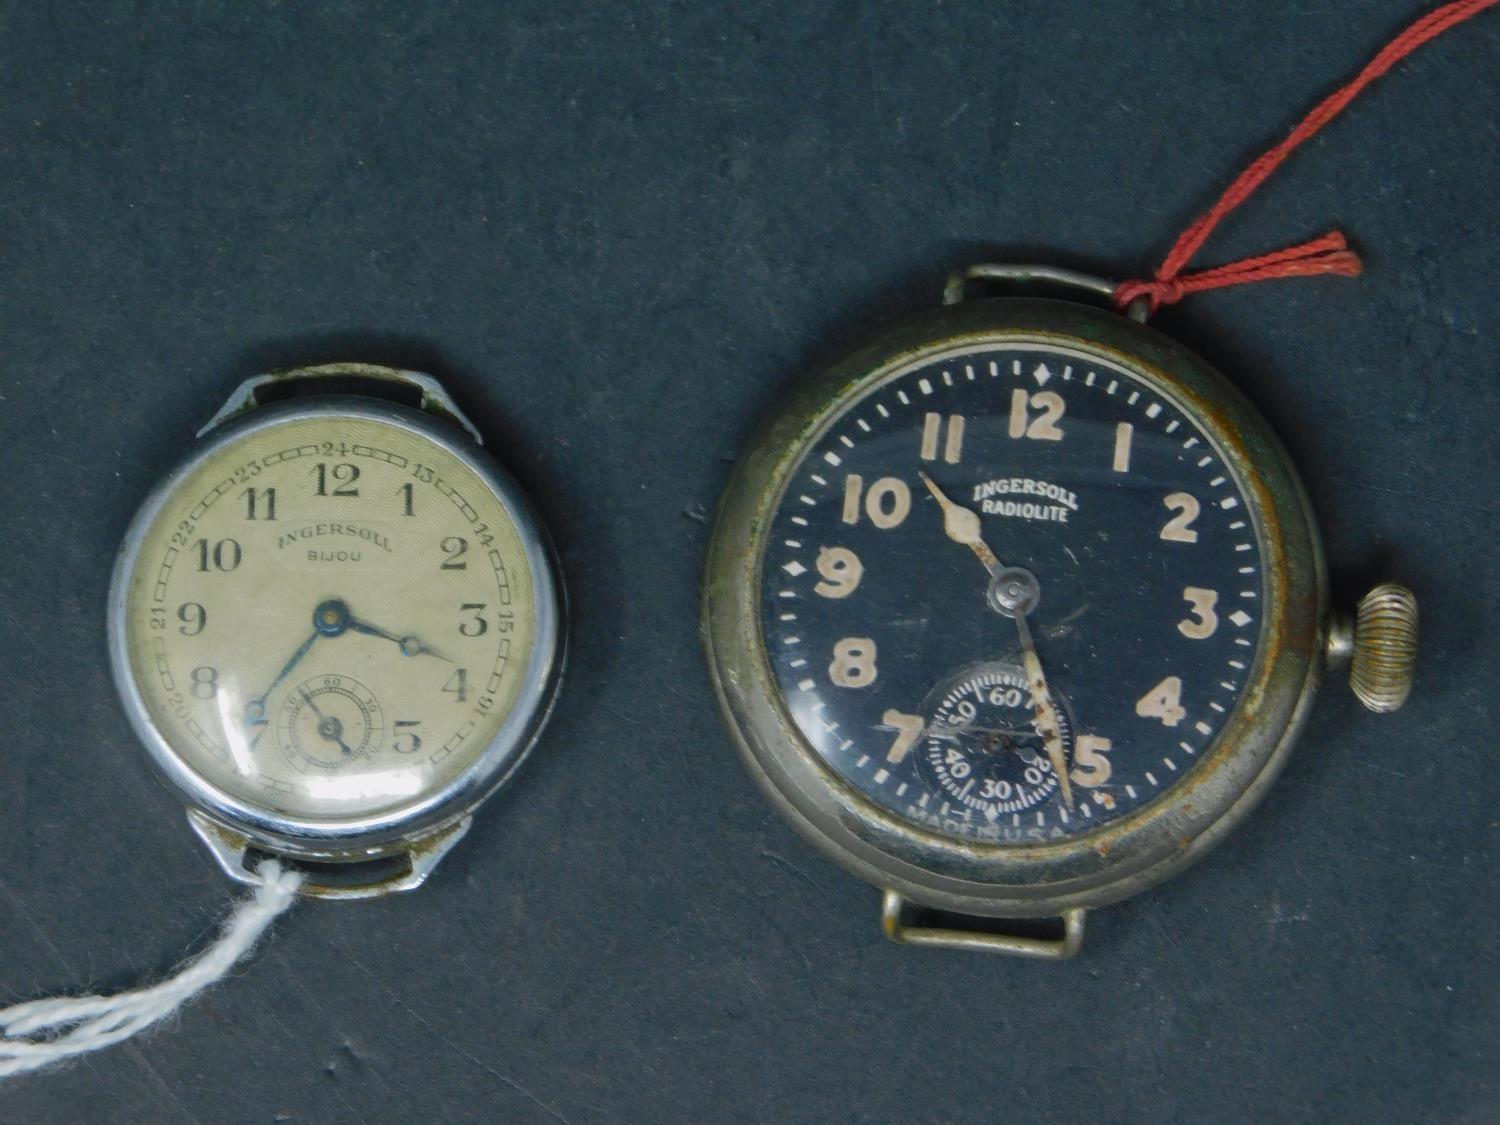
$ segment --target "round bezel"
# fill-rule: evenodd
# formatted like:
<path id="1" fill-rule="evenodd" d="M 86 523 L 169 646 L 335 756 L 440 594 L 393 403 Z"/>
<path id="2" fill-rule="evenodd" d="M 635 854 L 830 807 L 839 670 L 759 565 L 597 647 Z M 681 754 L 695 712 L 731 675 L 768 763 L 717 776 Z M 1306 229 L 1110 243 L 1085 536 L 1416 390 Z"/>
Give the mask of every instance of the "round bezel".
<path id="1" fill-rule="evenodd" d="M 799 387 L 753 441 L 726 489 L 708 555 L 703 596 L 703 637 L 716 692 L 742 757 L 757 781 L 801 833 L 827 855 L 869 882 L 929 906 L 987 916 L 1037 916 L 1124 899 L 1186 866 L 1216 843 L 1259 801 L 1291 749 L 1321 675 L 1326 603 L 1325 569 L 1310 506 L 1287 456 L 1259 412 L 1208 363 L 1157 331 L 1106 310 L 1063 300 L 1000 299 L 966 302 L 920 315 L 899 325 Z M 962 841 L 918 826 L 874 804 L 837 775 L 804 739 L 774 679 L 759 614 L 767 527 L 807 449 L 872 388 L 938 353 L 975 346 L 1031 343 L 1075 348 L 1124 367 L 1195 420 L 1239 482 L 1248 503 L 1266 575 L 1260 644 L 1238 703 L 1193 772 L 1144 807 L 1083 835 L 1023 846 Z"/>
<path id="2" fill-rule="evenodd" d="M 157 483 L 133 519 L 115 562 L 108 604 L 108 632 L 112 672 L 131 724 L 160 771 L 191 807 L 252 840 L 282 853 L 324 859 L 379 855 L 393 847 L 442 830 L 473 810 L 510 777 L 537 739 L 550 713 L 560 683 L 564 653 L 564 593 L 550 542 L 521 487 L 478 444 L 455 425 L 401 405 L 359 396 L 322 396 L 258 406 L 209 428 L 189 454 Z M 534 637 L 517 698 L 493 739 L 453 779 L 386 812 L 343 818 L 300 819 L 227 793 L 206 780 L 169 742 L 151 715 L 129 659 L 127 623 L 129 583 L 148 532 L 181 483 L 220 449 L 260 430 L 309 419 L 321 420 L 362 419 L 393 425 L 431 441 L 462 462 L 491 491 L 515 525 L 532 576 Z"/>

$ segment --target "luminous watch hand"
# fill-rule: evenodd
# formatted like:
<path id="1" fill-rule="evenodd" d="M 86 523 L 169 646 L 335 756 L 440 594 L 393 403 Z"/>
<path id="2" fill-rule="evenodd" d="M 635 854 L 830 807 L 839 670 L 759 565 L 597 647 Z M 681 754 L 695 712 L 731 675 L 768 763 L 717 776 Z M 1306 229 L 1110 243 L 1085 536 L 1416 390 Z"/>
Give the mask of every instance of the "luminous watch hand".
<path id="1" fill-rule="evenodd" d="M 980 518 L 976 513 L 951 501 L 925 472 L 919 472 L 919 477 L 942 509 L 945 534 L 954 541 L 970 547 L 992 576 L 997 576 L 1004 568 L 998 559 L 982 539 Z"/>
<path id="2" fill-rule="evenodd" d="M 1072 808 L 1074 803 L 1062 739 L 1058 712 L 1049 691 L 1024 613 L 1016 612 L 1014 618 L 1017 624 L 1023 651 L 1023 659 L 1033 705 L 1036 727 L 1043 739 L 1048 757 L 1054 772 L 1060 780 L 1063 799 L 1066 806 Z"/>
<path id="3" fill-rule="evenodd" d="M 949 499 L 925 472 L 919 472 L 920 478 L 943 510 L 945 532 L 949 538 L 972 549 L 992 577 L 989 602 L 994 609 L 1014 619 L 1018 628 L 1037 730 L 1043 739 L 1051 766 L 1059 778 L 1064 802 L 1069 809 L 1074 805 L 1057 708 L 1050 694 L 1026 618 L 1040 593 L 1035 578 L 1029 571 L 1004 567 L 983 540 L 979 515 Z"/>

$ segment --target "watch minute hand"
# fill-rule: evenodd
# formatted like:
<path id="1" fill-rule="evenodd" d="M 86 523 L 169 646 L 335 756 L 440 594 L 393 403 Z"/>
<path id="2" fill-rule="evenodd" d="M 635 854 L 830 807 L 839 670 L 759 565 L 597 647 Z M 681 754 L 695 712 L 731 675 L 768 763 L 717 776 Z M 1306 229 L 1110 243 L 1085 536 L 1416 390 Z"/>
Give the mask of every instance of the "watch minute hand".
<path id="1" fill-rule="evenodd" d="M 374 636 L 400 644 L 402 638 L 378 627 L 362 621 L 351 619 L 348 627 L 355 632 Z"/>
<path id="2" fill-rule="evenodd" d="M 264 719 L 265 705 L 272 692 L 284 681 L 307 654 L 320 635 L 320 631 L 315 630 L 298 648 L 277 674 L 265 691 L 257 697 L 247 700 L 245 708 L 247 725 L 255 724 Z"/>
<path id="3" fill-rule="evenodd" d="M 1024 614 L 1016 613 L 1014 617 L 1018 627 L 1023 653 L 1023 661 L 1030 690 L 1037 729 L 1043 739 L 1049 761 L 1060 782 L 1064 804 L 1071 809 L 1074 804 L 1057 709 L 1048 688 L 1043 670 Z"/>

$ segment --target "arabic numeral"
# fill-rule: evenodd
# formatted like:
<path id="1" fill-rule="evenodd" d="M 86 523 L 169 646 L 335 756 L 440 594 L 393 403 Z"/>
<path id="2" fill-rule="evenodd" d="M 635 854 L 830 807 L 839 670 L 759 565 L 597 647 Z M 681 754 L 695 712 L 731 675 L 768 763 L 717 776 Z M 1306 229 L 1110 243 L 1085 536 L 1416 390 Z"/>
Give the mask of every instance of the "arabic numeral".
<path id="1" fill-rule="evenodd" d="M 462 570 L 467 569 L 467 562 L 461 560 L 468 550 L 469 544 L 466 539 L 456 536 L 450 536 L 441 541 L 440 548 L 447 557 L 440 565 L 441 570 Z"/>
<path id="2" fill-rule="evenodd" d="M 899 526 L 911 511 L 911 496 L 909 486 L 900 478 L 886 477 L 876 480 L 864 493 L 864 478 L 859 474 L 849 474 L 845 483 L 842 517 L 844 523 L 853 525 L 859 523 L 862 494 L 864 498 L 864 510 L 876 528 L 889 529 Z"/>
<path id="3" fill-rule="evenodd" d="M 240 545 L 235 539 L 223 539 L 211 545 L 207 539 L 198 539 L 194 545 L 198 553 L 198 570 L 205 573 L 214 570 L 222 572 L 231 572 L 239 566 L 242 560 L 242 550 Z"/>
<path id="4" fill-rule="evenodd" d="M 1012 391 L 1011 407 L 1008 432 L 1011 437 L 1060 441 L 1064 434 L 1057 424 L 1065 413 L 1065 402 L 1056 392 L 1042 391 L 1030 396 L 1025 389 L 1017 388 Z M 1034 416 L 1030 413 L 1033 409 L 1040 412 Z"/>
<path id="5" fill-rule="evenodd" d="M 259 519 L 270 521 L 276 520 L 276 489 L 272 487 L 259 490 L 253 487 L 248 487 L 240 494 L 246 501 L 246 520 L 253 521 Z"/>
<path id="6" fill-rule="evenodd" d="M 488 631 L 489 622 L 483 615 L 486 605 L 482 603 L 464 603 L 461 607 L 461 612 L 471 615 L 460 622 L 459 629 L 460 634 L 466 637 L 478 637 L 483 635 Z"/>
<path id="7" fill-rule="evenodd" d="M 392 742 L 392 747 L 397 753 L 406 754 L 413 754 L 419 751 L 422 745 L 422 738 L 413 728 L 421 726 L 420 721 L 414 720 L 396 720 L 395 725 L 396 730 Z"/>
<path id="8" fill-rule="evenodd" d="M 185 636 L 196 636 L 202 632 L 206 626 L 207 618 L 206 608 L 201 603 L 185 603 L 178 608 L 177 617 L 183 624 L 179 626 L 179 632 Z"/>
<path id="9" fill-rule="evenodd" d="M 461 703 L 466 701 L 468 697 L 468 685 L 467 668 L 458 668 L 441 689 L 444 694 L 454 695 L 456 700 Z"/>
<path id="10" fill-rule="evenodd" d="M 316 479 L 316 495 L 346 498 L 359 496 L 358 488 L 354 486 L 360 476 L 360 468 L 350 463 L 336 463 L 330 468 L 326 462 L 319 462 L 312 471 Z M 334 486 L 330 492 L 329 488 L 330 483 Z"/>
<path id="11" fill-rule="evenodd" d="M 203 700 L 215 698 L 218 692 L 218 680 L 219 674 L 216 668 L 205 666 L 201 666 L 194 669 L 191 674 L 191 694 L 196 698 Z"/>

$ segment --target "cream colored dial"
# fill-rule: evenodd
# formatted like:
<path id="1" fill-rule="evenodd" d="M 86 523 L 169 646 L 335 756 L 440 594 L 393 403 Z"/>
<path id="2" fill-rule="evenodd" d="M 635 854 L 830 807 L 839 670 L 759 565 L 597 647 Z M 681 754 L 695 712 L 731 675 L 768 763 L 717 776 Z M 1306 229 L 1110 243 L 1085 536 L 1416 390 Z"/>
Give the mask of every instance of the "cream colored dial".
<path id="1" fill-rule="evenodd" d="M 533 577 L 520 533 L 499 496 L 465 460 L 419 431 L 382 418 L 332 413 L 295 416 L 247 430 L 216 449 L 176 483 L 144 533 L 125 587 L 125 640 L 129 669 L 152 723 L 187 770 L 233 801 L 305 823 L 378 816 L 415 805 L 457 778 L 495 738 L 522 689 L 534 636 Z"/>

